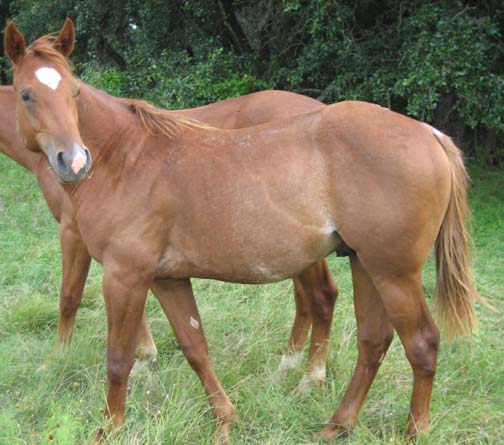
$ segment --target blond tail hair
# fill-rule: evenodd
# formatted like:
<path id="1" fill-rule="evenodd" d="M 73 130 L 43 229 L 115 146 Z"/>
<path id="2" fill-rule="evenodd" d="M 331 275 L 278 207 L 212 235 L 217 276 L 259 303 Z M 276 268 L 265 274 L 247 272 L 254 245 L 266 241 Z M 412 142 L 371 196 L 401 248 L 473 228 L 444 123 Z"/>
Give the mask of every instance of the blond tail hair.
<path id="1" fill-rule="evenodd" d="M 477 324 L 474 308 L 475 301 L 495 310 L 475 289 L 469 261 L 469 250 L 470 238 L 466 226 L 466 221 L 470 215 L 467 197 L 468 175 L 463 160 L 462 153 L 449 137 L 434 129 L 434 135 L 445 151 L 451 167 L 451 192 L 448 207 L 441 226 L 435 245 L 435 252 L 437 271 L 437 280 L 434 298 L 435 302 L 435 310 L 449 340 L 455 335 L 470 335 Z"/>

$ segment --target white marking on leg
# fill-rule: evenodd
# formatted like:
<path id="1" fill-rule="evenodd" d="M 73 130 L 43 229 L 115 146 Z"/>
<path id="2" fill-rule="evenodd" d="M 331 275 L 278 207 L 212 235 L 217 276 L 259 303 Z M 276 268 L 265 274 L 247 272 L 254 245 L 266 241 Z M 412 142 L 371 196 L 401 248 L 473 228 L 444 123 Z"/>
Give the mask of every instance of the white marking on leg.
<path id="1" fill-rule="evenodd" d="M 283 354 L 279 366 L 273 377 L 274 382 L 278 382 L 281 380 L 285 379 L 287 375 L 289 370 L 293 369 L 299 366 L 301 362 L 303 356 L 302 352 L 294 352 L 291 354 Z"/>
<path id="2" fill-rule="evenodd" d="M 197 330 L 197 328 L 198 330 L 200 325 L 198 321 L 199 320 L 197 320 L 191 316 L 190 319 L 190 324 L 193 328 Z"/>
<path id="3" fill-rule="evenodd" d="M 43 84 L 47 86 L 53 90 L 56 90 L 62 78 L 60 74 L 53 68 L 43 67 L 36 70 L 35 74 L 38 80 Z"/>
<path id="4" fill-rule="evenodd" d="M 281 357 L 281 361 L 279 367 L 280 370 L 285 370 L 292 369 L 298 367 L 302 359 L 302 353 L 300 352 L 295 352 L 289 355 L 285 354 Z"/>
<path id="5" fill-rule="evenodd" d="M 300 395 L 304 396 L 304 395 L 308 394 L 313 387 L 322 385 L 325 381 L 326 377 L 326 367 L 323 365 L 318 365 L 313 367 L 309 373 L 305 374 L 299 383 L 296 392 Z"/>

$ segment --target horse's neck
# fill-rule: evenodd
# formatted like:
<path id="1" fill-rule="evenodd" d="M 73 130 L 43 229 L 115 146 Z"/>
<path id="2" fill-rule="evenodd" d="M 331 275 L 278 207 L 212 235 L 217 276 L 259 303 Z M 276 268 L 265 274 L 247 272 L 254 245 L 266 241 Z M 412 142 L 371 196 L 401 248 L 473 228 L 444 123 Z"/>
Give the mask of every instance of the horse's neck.
<path id="1" fill-rule="evenodd" d="M 23 144 L 16 130 L 15 103 L 14 90 L 10 87 L 0 87 L 0 116 L 3 116 L 0 120 L 0 151 L 29 170 L 34 172 L 40 158 L 40 155 L 30 152 Z"/>
<path id="2" fill-rule="evenodd" d="M 103 150 L 108 150 L 112 144 L 114 149 L 122 150 L 121 145 L 126 144 L 128 145 L 135 140 L 130 129 L 136 124 L 134 115 L 121 104 L 120 100 L 101 91 L 84 84 L 82 84 L 81 91 L 81 97 L 79 105 L 79 130 L 84 142 L 92 152 L 93 158 L 101 157 Z"/>
<path id="3" fill-rule="evenodd" d="M 143 127 L 137 117 L 122 99 L 111 96 L 104 92 L 82 83 L 78 108 L 80 135 L 84 143 L 91 152 L 92 162 L 91 172 L 88 177 L 98 176 L 104 179 L 112 187 L 120 182 L 119 178 L 143 153 L 145 139 L 150 133 Z M 85 196 L 88 186 L 92 186 L 93 181 L 80 181 L 72 194 L 76 200 L 81 201 L 77 196 Z"/>

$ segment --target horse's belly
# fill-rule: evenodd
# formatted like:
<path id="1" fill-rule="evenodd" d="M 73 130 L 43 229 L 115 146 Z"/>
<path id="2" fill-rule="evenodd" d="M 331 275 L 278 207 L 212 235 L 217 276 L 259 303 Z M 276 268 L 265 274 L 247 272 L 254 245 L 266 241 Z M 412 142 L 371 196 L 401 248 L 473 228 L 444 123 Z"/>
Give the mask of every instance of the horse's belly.
<path id="1" fill-rule="evenodd" d="M 285 233 L 281 236 L 276 236 L 270 232 L 258 232 L 254 238 L 246 237 L 233 239 L 208 236 L 204 239 L 194 241 L 194 250 L 190 244 L 179 248 L 174 242 L 168 247 L 159 264 L 157 272 L 158 277 L 181 278 L 195 277 L 214 279 L 231 282 L 254 284 L 279 281 L 297 275 L 315 262 L 326 256 L 336 248 L 340 239 L 334 231 L 328 229 L 312 230 L 303 234 L 293 234 Z"/>

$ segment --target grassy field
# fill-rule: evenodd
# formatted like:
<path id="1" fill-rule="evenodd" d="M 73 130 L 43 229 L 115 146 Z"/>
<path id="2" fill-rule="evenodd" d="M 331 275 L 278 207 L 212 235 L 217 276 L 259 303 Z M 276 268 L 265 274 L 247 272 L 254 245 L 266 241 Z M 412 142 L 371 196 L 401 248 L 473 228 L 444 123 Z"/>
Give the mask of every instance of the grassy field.
<path id="1" fill-rule="evenodd" d="M 87 285 L 82 307 L 78 315 L 72 345 L 66 354 L 57 356 L 52 353 L 58 316 L 58 294 L 60 279 L 60 260 L 57 225 L 50 215 L 31 175 L 1 155 L 0 169 L 0 444 L 75 444 L 88 442 L 99 425 L 106 392 L 106 324 L 101 292 L 101 272 L 99 264 L 93 266 Z M 241 286 L 195 279 L 194 286 L 209 344 L 213 364 L 240 416 L 232 435 L 234 444 L 315 444 L 313 437 L 334 412 L 349 381 L 356 359 L 356 334 L 349 269 L 346 260 L 330 257 L 330 264 L 340 289 L 333 326 L 326 387 L 302 399 L 293 393 L 303 371 L 296 371 L 278 386 L 273 386 L 271 377 L 276 368 L 285 345 L 294 313 L 292 283 L 288 281 L 268 286 Z M 472 167 L 471 204 L 475 214 L 475 273 L 478 290 L 502 309 L 497 315 L 481 307 L 476 308 L 482 325 L 472 340 L 464 339 L 452 345 L 442 344 L 432 401 L 430 434 L 418 442 L 424 444 L 495 444 L 504 442 L 504 268 L 504 172 Z M 128 444 L 211 444 L 214 426 L 201 385 L 181 354 L 163 313 L 154 298 L 149 297 L 147 311 L 159 352 L 159 367 L 132 380 L 127 405 L 127 422 L 123 436 L 109 442 Z M 412 376 L 399 341 L 395 338 L 352 433 L 336 442 L 343 444 L 400 444 L 409 404 Z M 429 260 L 424 279 L 426 293 L 431 294 L 434 284 L 433 263 Z"/>

